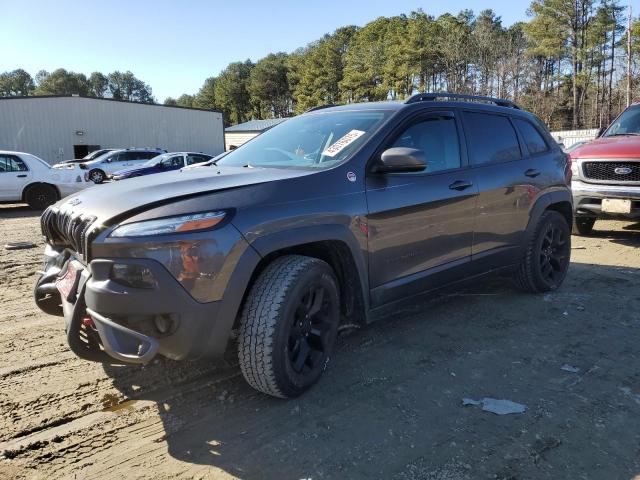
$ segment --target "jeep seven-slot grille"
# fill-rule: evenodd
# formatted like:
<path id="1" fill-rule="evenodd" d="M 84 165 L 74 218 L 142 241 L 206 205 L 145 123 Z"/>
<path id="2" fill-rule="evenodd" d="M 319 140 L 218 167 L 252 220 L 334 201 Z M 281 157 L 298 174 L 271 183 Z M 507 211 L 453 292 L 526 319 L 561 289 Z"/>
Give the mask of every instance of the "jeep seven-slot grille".
<path id="1" fill-rule="evenodd" d="M 81 255 L 85 255 L 85 248 L 87 241 L 87 233 L 97 217 L 89 216 L 89 217 L 80 215 L 74 216 L 70 214 L 64 213 L 52 208 L 46 209 L 41 218 L 41 226 L 42 232 L 49 243 L 70 248 Z"/>
<path id="2" fill-rule="evenodd" d="M 600 161 L 596 162 L 584 162 L 583 164 L 585 177 L 590 180 L 610 181 L 621 182 L 640 182 L 640 162 L 619 162 Z"/>

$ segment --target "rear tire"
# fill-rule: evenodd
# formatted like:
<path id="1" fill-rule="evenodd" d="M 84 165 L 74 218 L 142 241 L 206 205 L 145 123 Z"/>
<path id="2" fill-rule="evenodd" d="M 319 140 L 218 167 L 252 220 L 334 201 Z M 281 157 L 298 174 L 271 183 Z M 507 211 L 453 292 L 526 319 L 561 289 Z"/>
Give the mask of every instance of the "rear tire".
<path id="1" fill-rule="evenodd" d="M 56 202 L 58 199 L 58 194 L 56 190 L 53 186 L 45 184 L 40 185 L 36 185 L 28 189 L 25 195 L 25 199 L 29 206 L 35 210 L 41 210 Z"/>
<path id="2" fill-rule="evenodd" d="M 93 181 L 95 184 L 99 184 L 103 183 L 106 177 L 105 173 L 102 170 L 98 169 L 94 169 L 89 172 L 88 176 L 89 180 Z"/>
<path id="3" fill-rule="evenodd" d="M 269 395 L 281 398 L 292 398 L 300 395 L 318 381 L 324 371 L 336 339 L 340 314 L 338 283 L 330 266 L 322 260 L 298 255 L 287 255 L 276 259 L 264 269 L 252 287 L 242 310 L 238 353 L 241 370 L 246 381 L 255 389 Z"/>
<path id="4" fill-rule="evenodd" d="M 596 219 L 595 217 L 574 217 L 573 222 L 572 230 L 572 234 L 576 235 L 587 236 L 591 234 L 595 223 Z"/>
<path id="5" fill-rule="evenodd" d="M 558 289 L 564 280 L 570 263 L 571 243 L 570 228 L 564 216 L 555 211 L 545 211 L 541 217 L 526 247 L 525 254 L 519 266 L 514 278 L 516 286 L 521 290 L 534 293 L 548 292 Z"/>

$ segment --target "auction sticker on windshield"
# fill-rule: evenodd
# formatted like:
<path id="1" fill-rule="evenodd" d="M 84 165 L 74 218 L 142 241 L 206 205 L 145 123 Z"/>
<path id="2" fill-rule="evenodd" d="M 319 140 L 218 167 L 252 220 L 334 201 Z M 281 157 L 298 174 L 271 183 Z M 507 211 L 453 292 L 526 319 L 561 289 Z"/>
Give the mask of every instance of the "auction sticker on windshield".
<path id="1" fill-rule="evenodd" d="M 353 129 L 342 137 L 322 152 L 322 155 L 331 157 L 335 156 L 352 143 L 367 132 Z"/>

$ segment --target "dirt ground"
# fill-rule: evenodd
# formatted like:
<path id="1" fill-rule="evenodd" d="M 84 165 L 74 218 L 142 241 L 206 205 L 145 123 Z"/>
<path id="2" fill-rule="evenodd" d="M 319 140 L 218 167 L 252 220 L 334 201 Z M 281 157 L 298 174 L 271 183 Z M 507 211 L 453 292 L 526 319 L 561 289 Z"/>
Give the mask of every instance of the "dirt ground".
<path id="1" fill-rule="evenodd" d="M 322 381 L 305 396 L 290 402 L 268 398 L 246 386 L 231 354 L 227 362 L 176 363 L 159 360 L 145 367 L 104 366 L 77 359 L 65 345 L 62 319 L 44 314 L 35 308 L 31 292 L 42 257 L 38 215 L 20 206 L 2 206 L 0 214 L 0 478 L 84 479 L 135 478 L 277 479 L 380 478 L 445 480 L 470 479 L 631 479 L 640 473 L 640 225 L 620 222 L 598 222 L 593 238 L 573 237 L 573 262 L 562 290 L 539 296 L 517 293 L 503 281 L 491 281 L 457 295 L 408 302 L 406 308 L 390 311 L 385 319 L 344 335 Z M 503 398 L 526 405 L 525 413 L 500 416 L 461 403 L 463 398 Z M 5 251 L 6 241 L 38 241 L 37 249 Z M 578 367 L 577 373 L 562 367 Z"/>

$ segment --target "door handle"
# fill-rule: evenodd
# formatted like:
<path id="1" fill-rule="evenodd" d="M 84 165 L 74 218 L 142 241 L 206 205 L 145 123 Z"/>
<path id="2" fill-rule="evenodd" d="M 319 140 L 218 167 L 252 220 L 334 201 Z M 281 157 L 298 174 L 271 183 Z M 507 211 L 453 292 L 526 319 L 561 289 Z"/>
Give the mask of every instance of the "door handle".
<path id="1" fill-rule="evenodd" d="M 473 186 L 473 182 L 467 181 L 458 180 L 449 185 L 449 189 L 461 191 Z"/>
<path id="2" fill-rule="evenodd" d="M 533 169 L 529 169 L 524 172 L 525 176 L 533 178 L 538 176 L 541 172 L 539 170 Z"/>
<path id="3" fill-rule="evenodd" d="M 17 178 L 25 178 L 28 176 L 25 174 L 21 174 L 17 175 Z"/>

